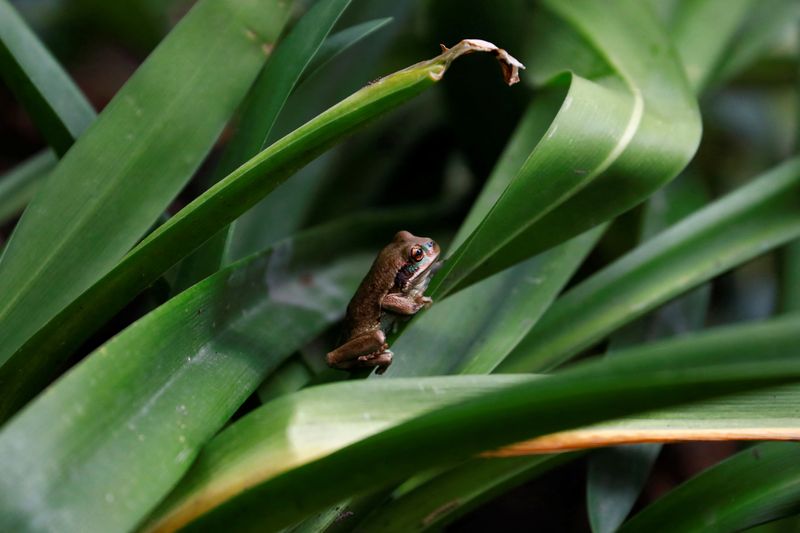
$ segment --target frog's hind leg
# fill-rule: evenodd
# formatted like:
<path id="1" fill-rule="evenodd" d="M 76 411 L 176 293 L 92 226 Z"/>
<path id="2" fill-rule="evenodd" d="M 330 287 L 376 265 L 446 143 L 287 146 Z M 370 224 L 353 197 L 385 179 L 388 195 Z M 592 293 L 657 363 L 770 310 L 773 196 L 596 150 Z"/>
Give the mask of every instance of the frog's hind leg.
<path id="1" fill-rule="evenodd" d="M 373 361 L 386 351 L 387 347 L 385 334 L 379 329 L 362 334 L 349 340 L 349 341 L 328 353 L 326 357 L 328 365 L 335 368 L 346 369 L 369 366 L 378 366 L 384 364 L 380 362 L 374 364 Z"/>

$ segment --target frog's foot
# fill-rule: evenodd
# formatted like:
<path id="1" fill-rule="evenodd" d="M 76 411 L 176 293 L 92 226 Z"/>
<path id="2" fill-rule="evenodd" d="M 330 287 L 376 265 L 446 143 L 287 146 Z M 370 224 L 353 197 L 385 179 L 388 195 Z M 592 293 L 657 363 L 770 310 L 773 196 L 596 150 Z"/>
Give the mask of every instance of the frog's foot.
<path id="1" fill-rule="evenodd" d="M 393 352 L 385 349 L 381 352 L 358 357 L 359 366 L 370 367 L 377 367 L 376 374 L 383 374 L 388 368 L 391 365 L 393 357 Z"/>
<path id="2" fill-rule="evenodd" d="M 368 357 L 372 355 L 378 355 L 386 351 L 388 347 L 384 333 L 380 330 L 374 330 L 363 334 L 354 338 L 332 351 L 328 353 L 326 358 L 329 366 L 345 370 L 349 370 L 355 367 L 366 366 L 361 363 L 361 357 Z"/>
<path id="3" fill-rule="evenodd" d="M 432 305 L 433 301 L 431 297 L 423 296 L 420 298 L 420 302 L 424 308 L 428 308 Z"/>

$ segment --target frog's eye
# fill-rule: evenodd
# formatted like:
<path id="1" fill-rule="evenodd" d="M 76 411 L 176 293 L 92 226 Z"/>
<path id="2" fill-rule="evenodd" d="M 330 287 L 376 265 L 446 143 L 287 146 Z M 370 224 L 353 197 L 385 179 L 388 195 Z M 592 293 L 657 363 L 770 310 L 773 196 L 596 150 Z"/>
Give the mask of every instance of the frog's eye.
<path id="1" fill-rule="evenodd" d="M 411 249 L 410 254 L 410 258 L 417 262 L 420 262 L 424 257 L 424 251 L 419 247 L 416 246 Z"/>

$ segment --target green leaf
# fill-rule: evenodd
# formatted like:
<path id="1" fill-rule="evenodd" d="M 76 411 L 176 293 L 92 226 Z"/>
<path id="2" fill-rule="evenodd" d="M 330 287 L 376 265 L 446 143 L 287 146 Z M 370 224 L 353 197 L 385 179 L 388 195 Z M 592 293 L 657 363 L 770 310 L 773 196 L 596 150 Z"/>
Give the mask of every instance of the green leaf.
<path id="1" fill-rule="evenodd" d="M 684 0 L 679 3 L 671 30 L 672 35 L 691 86 L 696 93 L 701 93 L 715 75 L 718 67 L 730 52 L 731 45 L 736 39 L 736 29 L 753 13 L 758 2 L 754 0 Z"/>
<path id="2" fill-rule="evenodd" d="M 613 533 L 625 519 L 632 508 L 650 474 L 651 468 L 661 449 L 659 444 L 643 444 L 605 448 L 593 453 L 588 464 L 586 501 L 591 527 L 593 533 Z"/>
<path id="3" fill-rule="evenodd" d="M 274 0 L 219 1 L 203 0 L 191 10 L 106 107 L 91 129 L 83 135 L 51 174 L 46 185 L 24 213 L 0 261 L 0 292 L 5 296 L 0 304 L 0 385 L 4 392 L 0 420 L 10 415 L 7 401 L 19 405 L 14 390 L 29 385 L 24 377 L 9 378 L 9 372 L 42 372 L 36 383 L 46 383 L 55 366 L 46 355 L 34 353 L 9 361 L 24 343 L 116 265 L 171 202 L 202 161 L 266 59 L 263 46 L 273 40 L 286 20 L 287 3 Z M 110 315 L 95 316 L 88 312 L 84 314 L 101 321 Z"/>
<path id="4" fill-rule="evenodd" d="M 604 226 L 589 231 L 557 247 L 488 278 L 439 302 L 424 314 L 424 320 L 414 320 L 391 345 L 396 355 L 391 369 L 392 377 L 425 376 L 445 374 L 489 374 L 513 349 L 550 305 L 602 234 Z M 494 169 L 483 192 L 483 197 L 511 182 L 528 157 L 527 146 L 540 118 L 534 108 L 524 116 Z M 489 206 L 478 201 L 455 237 L 451 249 L 457 248 L 476 226 L 481 211 L 488 211 Z M 426 346 L 439 356 L 432 358 L 418 346 Z"/>
<path id="5" fill-rule="evenodd" d="M 29 405 L 0 431 L 0 494 L 0 530 L 57 529 L 61 531 L 103 531 L 132 529 L 186 471 L 201 446 L 216 433 L 272 369 L 299 347 L 341 317 L 347 301 L 368 268 L 375 251 L 408 212 L 355 217 L 306 232 L 263 253 L 241 261 L 180 294 L 102 346 Z"/>
<path id="6" fill-rule="evenodd" d="M 578 456 L 578 454 L 562 454 L 558 455 L 543 455 L 534 457 L 486 458 L 473 459 L 448 471 L 445 475 L 437 476 L 409 490 L 393 495 L 391 501 L 370 513 L 359 525 L 358 531 L 373 532 L 407 532 L 433 530 L 444 527 L 467 512 L 512 487 L 519 485 L 535 476 L 540 475 Z"/>
<path id="7" fill-rule="evenodd" d="M 45 151 L 25 161 L 0 177 L 0 224 L 6 222 L 12 217 L 22 212 L 34 195 L 42 185 L 45 179 L 56 165 L 57 161 L 53 153 L 49 151 Z"/>
<path id="8" fill-rule="evenodd" d="M 617 530 L 630 512 L 644 487 L 652 467 L 661 449 L 661 444 L 646 444 L 603 449 L 591 454 L 588 460 L 586 503 L 591 526 L 593 533 L 611 533 Z M 710 297 L 710 287 L 705 285 L 617 331 L 610 339 L 607 356 L 613 356 L 619 349 L 653 340 L 682 334 L 701 329 L 705 323 Z M 696 179 L 683 175 L 658 192 L 649 200 L 643 214 L 641 239 L 645 241 L 707 203 L 707 195 Z"/>
<path id="9" fill-rule="evenodd" d="M 226 149 L 219 166 L 219 179 L 229 174 L 264 148 L 270 132 L 287 99 L 303 73 L 321 46 L 333 26 L 352 0 L 320 0 L 300 20 L 280 43 L 255 82 L 241 110 L 239 125 Z"/>
<path id="10" fill-rule="evenodd" d="M 228 237 L 225 261 L 231 262 L 263 248 L 280 239 L 290 235 L 304 224 L 318 224 L 364 209 L 367 205 L 358 205 L 355 209 L 338 211 L 335 216 L 309 217 L 339 204 L 339 200 L 320 190 L 320 185 L 337 162 L 341 153 L 363 143 L 370 135 L 366 132 L 344 145 L 333 149 L 314 161 L 236 220 Z M 336 61 L 321 67 L 310 82 L 299 84 L 287 102 L 270 136 L 271 141 L 303 124 L 334 103 L 359 89 L 365 81 L 375 78 L 374 63 L 386 53 L 386 42 L 398 27 L 393 25 L 376 34 L 366 42 L 348 52 L 346 60 Z M 357 3 L 349 8 L 344 17 L 358 20 L 366 16 L 384 15 L 386 10 L 380 8 L 376 14 L 372 8 L 381 3 L 373 0 L 368 3 Z M 411 8 L 407 3 L 396 3 L 389 9 L 394 12 Z M 327 38 L 315 57 L 320 57 L 331 38 Z M 348 180 L 347 190 L 352 194 L 358 187 Z M 383 119 L 380 126 L 385 127 Z M 324 206 L 321 210 L 318 203 Z"/>
<path id="11" fill-rule="evenodd" d="M 448 374 L 484 374 L 492 372 L 529 332 L 553 301 L 602 234 L 604 226 L 592 230 L 544 253 L 488 278 L 434 305 L 425 315 L 423 320 L 414 321 L 391 346 L 395 356 L 390 372 L 392 377 L 425 376 Z M 431 352 L 439 355 L 431 358 Z"/>
<path id="12" fill-rule="evenodd" d="M 776 40 L 786 34 L 786 30 L 792 31 L 800 19 L 800 6 L 795 0 L 759 0 L 746 18 L 737 38 L 732 42 L 730 47 L 722 57 L 717 69 L 713 82 L 717 84 L 734 76 L 749 66 L 776 44 Z"/>
<path id="13" fill-rule="evenodd" d="M 323 43 L 305 69 L 303 74 L 297 84 L 301 84 L 308 80 L 325 67 L 338 56 L 370 35 L 388 24 L 393 20 L 391 16 L 361 23 L 340 31 L 328 37 Z"/>
<path id="14" fill-rule="evenodd" d="M 800 159 L 792 159 L 671 227 L 573 288 L 559 298 L 508 358 L 499 367 L 499 372 L 520 371 L 536 371 L 554 367 L 622 325 L 638 317 L 657 306 L 726 270 L 800 235 L 800 216 L 792 200 L 800 184 Z"/>
<path id="15" fill-rule="evenodd" d="M 800 512 L 800 446 L 796 443 L 764 443 L 749 448 L 692 478 L 643 510 L 621 528 L 620 533 L 671 531 L 693 531 L 716 532 L 738 531 L 763 523 Z"/>
<path id="16" fill-rule="evenodd" d="M 412 98 L 441 79 L 450 63 L 461 55 L 475 51 L 475 43 L 463 41 L 448 52 L 388 76 L 364 88 L 264 150 L 196 199 L 148 236 L 104 277 L 76 299 L 44 327 L 8 360 L 0 372 L 0 381 L 5 393 L 0 400 L 0 420 L 8 415 L 52 376 L 54 367 L 98 325 L 179 260 L 270 192 L 300 167 L 372 119 Z M 15 346 L 1 345 L 0 350 L 11 353 Z"/>
<path id="17" fill-rule="evenodd" d="M 211 183 L 216 183 L 263 149 L 271 131 L 287 99 L 305 70 L 321 46 L 333 26 L 350 3 L 350 0 L 322 0 L 315 4 L 280 42 L 276 51 L 269 59 L 252 86 L 239 112 L 235 129 L 216 168 Z M 178 292 L 218 270 L 222 264 L 229 232 L 221 230 L 186 260 L 179 270 L 174 291 Z"/>
<path id="18" fill-rule="evenodd" d="M 149 530 L 170 530 L 188 525 L 211 528 L 271 530 L 287 526 L 325 506 L 369 488 L 395 482 L 419 470 L 456 463 L 476 453 L 528 438 L 670 405 L 800 379 L 800 365 L 795 354 L 800 336 L 800 317 L 791 317 L 766 323 L 728 329 L 633 349 L 614 358 L 585 363 L 546 379 L 482 376 L 397 380 L 354 381 L 308 389 L 269 403 L 230 426 L 209 444 L 182 482 L 152 518 Z M 454 387 L 445 386 L 470 379 L 475 397 L 470 399 Z M 457 402 L 421 415 L 429 406 L 426 397 L 439 402 Z M 380 390 L 405 389 L 403 397 L 381 394 Z M 506 383 L 491 392 L 487 387 L 499 381 Z"/>
<path id="19" fill-rule="evenodd" d="M 570 238 L 634 206 L 672 178 L 690 161 L 700 138 L 700 121 L 696 103 L 664 29 L 644 4 L 635 0 L 599 3 L 588 0 L 561 3 L 555 0 L 542 2 L 547 10 L 537 27 L 537 37 L 526 60 L 530 67 L 528 76 L 536 81 L 551 81 L 553 92 L 532 102 L 539 126 L 533 129 L 527 150 L 531 155 L 508 186 L 487 187 L 478 200 L 477 227 L 451 256 L 431 287 L 432 296 L 440 296 L 478 280 Z M 601 76 L 572 64 L 571 49 L 562 47 L 564 35 L 578 35 L 607 63 Z M 571 66 L 578 73 L 555 76 L 550 72 L 543 73 L 538 64 L 553 65 L 551 56 L 568 59 L 556 62 L 560 69 Z M 492 207 L 484 217 L 487 205 Z"/>
<path id="20" fill-rule="evenodd" d="M 27 111 L 48 143 L 59 156 L 63 155 L 94 120 L 95 113 L 88 101 L 63 69 L 39 40 L 7 0 L 0 0 L 0 75 Z"/>
<path id="21" fill-rule="evenodd" d="M 800 311 L 800 242 L 796 241 L 789 244 L 783 251 L 783 258 L 782 273 L 783 271 L 781 302 L 782 310 L 786 312 Z"/>

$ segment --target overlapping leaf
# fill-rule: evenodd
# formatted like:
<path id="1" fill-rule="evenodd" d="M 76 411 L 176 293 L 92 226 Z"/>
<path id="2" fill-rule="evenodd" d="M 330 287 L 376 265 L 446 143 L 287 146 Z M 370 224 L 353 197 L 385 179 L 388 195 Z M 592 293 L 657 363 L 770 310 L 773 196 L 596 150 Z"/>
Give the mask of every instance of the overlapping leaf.
<path id="1" fill-rule="evenodd" d="M 451 464 L 472 454 L 519 440 L 522 435 L 542 435 L 596 421 L 721 394 L 776 381 L 757 378 L 773 372 L 788 381 L 796 365 L 793 354 L 800 332 L 797 316 L 754 326 L 737 328 L 636 349 L 609 360 L 589 363 L 546 379 L 495 377 L 432 378 L 430 388 L 420 379 L 357 382 L 314 388 L 279 399 L 252 413 L 215 438 L 183 481 L 154 517 L 151 526 L 156 530 L 169 531 L 200 518 L 200 526 L 276 529 L 361 490 L 391 482 L 422 468 Z M 466 379 L 481 391 L 474 399 L 466 401 L 443 387 L 447 379 Z M 424 397 L 438 397 L 459 402 L 419 416 L 426 407 Z M 405 388 L 404 400 L 381 398 L 380 389 Z M 505 380 L 506 384 L 493 392 L 486 390 L 494 380 Z M 353 409 L 341 409 L 352 398 Z M 391 407 L 379 416 L 380 405 Z M 388 427 L 414 415 L 399 425 Z M 370 469 L 357 468 L 369 463 Z"/>
<path id="2" fill-rule="evenodd" d="M 479 199 L 474 216 L 479 222 L 468 238 L 456 249 L 432 290 L 439 296 L 489 275 L 578 234 L 635 205 L 672 178 L 689 162 L 699 142 L 700 126 L 698 110 L 677 57 L 662 26 L 644 3 L 626 0 L 605 4 L 588 1 L 543 3 L 548 12 L 537 18 L 537 39 L 526 59 L 530 66 L 528 77 L 543 83 L 568 67 L 575 73 L 554 78 L 552 94 L 534 101 L 532 113 L 537 117 L 527 149 L 530 155 L 514 179 L 507 183 L 490 184 Z M 565 62 L 549 60 L 548 56 L 565 57 L 564 39 L 580 40 L 601 64 L 579 64 L 572 56 Z"/>
<path id="3" fill-rule="evenodd" d="M 349 297 L 369 265 L 374 251 L 397 224 L 398 214 L 355 217 L 284 241 L 273 249 L 233 265 L 179 295 L 98 349 L 23 411 L 0 432 L 0 464 L 3 471 L 0 504 L 0 530 L 57 529 L 61 531 L 105 531 L 132 528 L 186 470 L 200 447 L 224 424 L 270 370 L 340 316 Z M 334 254 L 347 246 L 349 254 Z"/>
<path id="4" fill-rule="evenodd" d="M 7 0 L 1 0 L 0 5 L 0 76 L 14 92 L 54 151 L 62 156 L 93 121 L 96 116 L 92 107 L 64 70 L 46 49 Z"/>
<path id="5" fill-rule="evenodd" d="M 499 367 L 500 372 L 530 371 L 552 368 L 630 320 L 734 266 L 800 235 L 800 213 L 798 209 L 797 192 L 800 187 L 800 159 L 793 159 L 766 173 L 762 176 L 671 227 L 575 287 L 559 298 L 509 357 Z"/>
<path id="6" fill-rule="evenodd" d="M 491 50 L 490 46 L 463 41 L 449 51 L 388 76 L 364 88 L 265 149 L 196 199 L 148 236 L 107 274 L 51 320 L 17 351 L 14 342 L 2 345 L 0 353 L 14 354 L 0 370 L 0 380 L 7 392 L 0 400 L 0 418 L 6 417 L 37 390 L 53 374 L 55 365 L 82 341 L 102 320 L 115 312 L 170 267 L 273 190 L 302 166 L 375 117 L 414 97 L 440 80 L 452 61 L 466 53 Z M 1 331 L 18 342 L 34 327 L 35 322 L 26 322 L 24 330 L 12 330 L 13 322 L 6 320 Z M 44 286 L 27 287 L 41 296 Z M 112 191 L 117 199 L 127 191 L 119 188 Z M 66 239 L 59 248 L 72 256 L 77 251 L 64 249 Z M 95 231 L 112 231 L 114 224 L 101 230 L 95 227 Z M 12 283 L 14 278 L 7 276 L 0 280 Z M 17 287 L 16 293 L 22 295 L 25 287 Z M 48 196 L 58 189 L 47 187 Z M 12 301 L 6 303 L 6 312 L 11 307 Z M 28 304 L 36 303 L 29 297 Z M 86 278 L 91 272 L 79 276 Z"/>
<path id="7" fill-rule="evenodd" d="M 266 0 L 199 2 L 147 60 L 53 171 L 45 187 L 25 212 L 0 260 L 0 362 L 0 387 L 5 391 L 0 418 L 5 418 L 20 401 L 15 391 L 46 381 L 55 369 L 52 361 L 36 351 L 19 356 L 19 348 L 94 283 L 111 270 L 153 223 L 198 167 L 266 59 L 263 45 L 272 43 L 286 18 L 288 3 Z"/>

